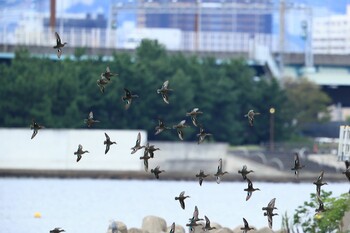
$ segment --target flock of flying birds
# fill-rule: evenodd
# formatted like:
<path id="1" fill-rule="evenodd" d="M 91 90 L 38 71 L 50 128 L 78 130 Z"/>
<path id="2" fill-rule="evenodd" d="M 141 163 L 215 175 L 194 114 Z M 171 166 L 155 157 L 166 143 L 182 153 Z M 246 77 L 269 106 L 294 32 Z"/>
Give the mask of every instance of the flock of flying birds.
<path id="1" fill-rule="evenodd" d="M 148 143 L 145 145 L 141 145 L 141 135 L 139 132 L 136 139 L 135 146 L 131 148 L 131 154 L 136 153 L 139 149 L 144 149 L 143 156 L 139 158 L 144 161 L 144 169 L 148 173 L 148 160 L 154 158 L 154 152 L 160 149 Z M 195 231 L 196 227 L 200 227 L 204 231 L 208 231 L 216 228 L 210 226 L 210 221 L 208 217 L 204 215 L 204 219 L 200 219 L 197 206 L 196 206 L 192 217 L 187 225 L 192 233 Z M 193 125 L 199 128 L 198 139 L 198 144 L 202 143 L 207 136 L 211 136 L 211 134 L 206 132 L 203 127 L 198 121 L 197 116 L 204 113 L 195 108 L 184 115 L 190 117 Z M 260 188 L 254 188 L 251 180 L 246 176 L 250 173 L 255 171 L 249 170 L 245 164 L 242 169 L 238 173 L 242 175 L 243 180 L 247 181 L 247 187 L 243 190 L 247 192 L 246 201 L 250 199 L 254 191 L 260 191 Z M 313 184 L 316 185 L 316 189 L 317 199 L 319 203 L 319 207 L 315 210 L 316 214 L 326 211 L 320 196 L 321 186 L 328 184 L 323 181 L 324 170 L 321 173 Z M 266 207 L 262 208 L 264 216 L 267 216 L 268 222 L 268 226 L 272 229 L 273 222 L 272 217 L 279 214 L 272 212 L 276 209 L 275 204 L 276 198 L 273 198 Z M 111 81 L 111 77 L 117 75 L 111 72 L 108 66 L 105 72 L 101 73 L 100 79 L 96 80 L 101 92 L 104 93 L 105 87 Z M 164 102 L 169 105 L 169 93 L 174 90 L 170 89 L 168 80 L 163 83 L 161 88 L 157 89 L 157 93 L 161 95 Z M 129 108 L 132 102 L 138 95 L 134 94 L 124 87 L 125 95 L 121 98 L 125 103 L 125 110 Z M 183 129 L 190 126 L 186 124 L 186 120 L 182 120 L 171 129 L 175 129 L 180 140 L 184 139 Z M 222 164 L 222 159 L 220 159 L 217 171 L 214 175 L 218 184 L 219 184 L 223 176 L 229 172 L 223 171 Z M 57 31 L 56 34 L 56 45 L 52 48 L 57 49 L 57 55 L 59 59 L 62 53 L 62 49 L 67 43 L 62 43 Z M 294 167 L 290 169 L 294 171 L 297 178 L 299 175 L 299 170 L 305 167 L 300 162 L 297 152 L 294 159 Z M 171 128 L 165 125 L 162 119 L 158 119 L 158 124 L 155 128 L 155 135 L 159 134 L 166 130 L 170 130 Z M 95 119 L 92 110 L 84 121 L 88 128 L 90 128 L 99 121 Z M 190 197 L 185 195 L 185 191 L 183 191 L 174 199 L 179 201 L 181 208 L 185 210 L 185 199 Z M 247 117 L 250 126 L 254 126 L 254 116 L 261 114 L 253 111 L 255 110 L 251 110 L 243 117 Z M 73 154 L 77 156 L 76 162 L 80 161 L 83 154 L 90 152 L 83 149 L 83 145 L 79 145 L 77 151 Z M 111 146 L 117 142 L 112 141 L 106 132 L 105 137 L 104 145 L 106 145 L 105 154 L 107 154 Z M 37 135 L 38 131 L 44 127 L 33 120 L 31 126 L 33 130 L 32 139 Z M 195 176 L 198 178 L 200 187 L 204 179 L 210 175 L 201 170 Z M 243 218 L 244 227 L 240 229 L 245 233 L 255 228 L 250 227 L 247 220 Z M 158 165 L 150 171 L 155 175 L 156 179 L 159 179 L 159 174 L 163 172 Z M 345 161 L 346 171 L 343 172 L 350 181 L 350 169 L 349 162 Z M 49 233 L 57 233 L 65 231 L 61 228 L 55 228 Z M 175 233 L 175 222 L 171 226 L 170 233 Z M 205 219 L 205 224 L 199 222 Z"/>
<path id="2" fill-rule="evenodd" d="M 193 217 L 189 219 L 189 223 L 185 224 L 190 228 L 190 232 L 194 232 L 198 226 L 204 231 L 212 230 L 217 228 L 211 226 L 209 218 L 205 215 L 203 219 L 198 218 L 199 213 L 198 208 L 196 205 L 193 213 Z M 242 176 L 243 180 L 246 180 L 249 186 L 243 190 L 247 192 L 246 201 L 248 201 L 251 197 L 253 192 L 261 189 L 253 188 L 253 185 L 251 181 L 247 176 L 250 173 L 255 171 L 251 170 L 248 170 L 245 164 L 242 169 L 238 171 Z M 272 229 L 273 222 L 272 219 L 273 216 L 278 214 L 273 212 L 274 209 L 278 209 L 275 206 L 275 202 L 276 198 L 273 198 L 266 207 L 261 207 L 264 212 L 264 216 L 267 216 L 268 220 L 268 226 Z M 222 170 L 222 159 L 220 159 L 217 171 L 214 175 L 218 184 L 221 182 L 221 178 L 229 172 Z M 184 200 L 191 196 L 185 196 L 185 191 L 182 191 L 179 196 L 175 197 L 175 200 L 178 200 L 182 209 L 185 209 L 185 204 Z M 200 170 L 199 174 L 196 174 L 196 176 L 199 180 L 199 185 L 202 185 L 204 178 L 208 177 L 210 174 L 205 174 L 203 170 Z M 250 230 L 253 230 L 254 228 L 249 226 L 248 222 L 244 217 L 243 219 L 244 227 L 240 228 L 246 233 Z M 202 220 L 205 220 L 205 225 L 198 221 Z M 174 233 L 174 229 L 171 230 L 170 233 Z M 175 223 L 173 223 L 172 228 L 174 228 Z"/>

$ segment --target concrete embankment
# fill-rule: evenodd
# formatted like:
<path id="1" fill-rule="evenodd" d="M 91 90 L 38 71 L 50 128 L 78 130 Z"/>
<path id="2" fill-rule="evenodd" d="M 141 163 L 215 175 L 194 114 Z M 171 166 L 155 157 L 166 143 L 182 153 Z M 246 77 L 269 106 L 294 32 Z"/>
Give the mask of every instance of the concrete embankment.
<path id="1" fill-rule="evenodd" d="M 49 177 L 74 178 L 139 179 L 154 179 L 153 174 L 144 170 L 143 160 L 138 159 L 144 154 L 142 149 L 131 155 L 131 149 L 135 144 L 137 134 L 141 131 L 141 144 L 145 145 L 147 141 L 147 132 L 140 130 L 116 130 L 86 129 L 73 130 L 67 129 L 43 129 L 34 139 L 30 139 L 32 132 L 28 129 L 14 129 L 0 128 L 0 140 L 4 142 L 0 156 L 0 176 Z M 293 158 L 290 159 L 290 164 L 278 167 L 271 166 L 267 163 L 256 161 L 250 156 L 238 156 L 233 153 L 229 153 L 229 145 L 225 143 L 203 143 L 199 145 L 195 142 L 166 142 L 154 141 L 149 143 L 160 149 L 155 151 L 154 158 L 149 159 L 149 171 L 159 165 L 161 170 L 166 170 L 160 176 L 160 180 L 196 180 L 195 174 L 201 169 L 212 175 L 209 180 L 214 181 L 213 173 L 216 174 L 219 158 L 223 163 L 223 170 L 229 172 L 222 181 L 242 181 L 242 177 L 237 173 L 244 165 L 253 170 L 249 175 L 253 181 L 284 182 L 312 182 L 318 177 L 320 170 L 310 170 L 307 166 L 301 170 L 298 180 L 290 169 L 293 164 Z M 346 180 L 345 176 L 339 171 L 325 172 L 324 179 L 328 182 L 337 181 L 341 182 Z M 106 131 L 113 141 L 117 141 L 117 145 L 112 145 L 109 152 L 105 154 L 105 147 L 103 143 Z M 83 145 L 84 150 L 88 150 L 91 153 L 84 154 L 82 159 L 77 163 L 74 153 L 77 149 L 79 144 Z"/>
<path id="2" fill-rule="evenodd" d="M 34 177 L 57 178 L 81 178 L 104 179 L 127 179 L 150 180 L 155 179 L 154 175 L 149 172 L 141 171 L 110 171 L 102 170 L 104 171 L 92 170 L 41 170 L 19 169 L 0 169 L 0 177 Z M 296 178 L 293 173 L 280 175 L 268 174 L 252 174 L 250 176 L 253 181 L 268 182 L 296 182 L 294 183 L 303 182 L 314 182 L 319 174 L 313 173 L 306 173 L 299 175 L 299 178 Z M 166 172 L 160 174 L 160 180 L 181 180 L 196 181 L 199 180 L 195 177 L 196 171 L 192 173 L 176 172 Z M 222 182 L 237 181 L 243 181 L 241 176 L 235 170 L 233 173 L 225 175 L 222 180 Z M 328 174 L 325 178 L 328 182 L 344 182 L 344 176 L 341 174 Z M 206 181 L 214 182 L 215 178 L 211 172 L 211 176 L 206 179 Z"/>

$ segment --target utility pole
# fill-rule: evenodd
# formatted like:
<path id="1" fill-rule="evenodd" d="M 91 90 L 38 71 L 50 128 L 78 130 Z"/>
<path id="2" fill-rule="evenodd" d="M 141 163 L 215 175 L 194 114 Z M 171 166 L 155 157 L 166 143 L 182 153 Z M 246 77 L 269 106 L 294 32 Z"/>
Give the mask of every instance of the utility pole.
<path id="1" fill-rule="evenodd" d="M 110 7 L 109 16 L 107 32 L 107 43 L 109 43 L 105 46 L 108 47 L 112 48 L 118 46 L 118 44 L 116 44 L 117 40 L 116 39 L 116 34 L 118 23 L 117 21 L 118 17 L 118 10 L 113 4 L 111 8 Z"/>
<path id="2" fill-rule="evenodd" d="M 269 145 L 271 153 L 272 152 L 274 152 L 274 120 L 275 108 L 271 107 L 269 111 L 270 113 L 270 145 Z"/>
<path id="3" fill-rule="evenodd" d="M 284 75 L 284 51 L 285 43 L 284 45 L 285 39 L 285 0 L 280 0 L 280 16 L 279 35 L 279 64 L 280 74 L 282 78 Z"/>
<path id="4" fill-rule="evenodd" d="M 303 32 L 302 37 L 305 42 L 305 46 L 304 50 L 305 56 L 305 68 L 309 68 L 313 66 L 312 53 L 311 42 L 310 44 L 312 37 L 311 39 L 310 30 L 310 22 L 309 24 L 307 20 L 303 20 L 305 21 L 302 21 L 301 25 Z"/>
<path id="5" fill-rule="evenodd" d="M 199 51 L 200 38 L 200 34 L 201 16 L 201 5 L 200 0 L 196 0 L 196 7 L 195 20 L 194 24 L 195 22 L 194 34 L 195 32 L 195 45 L 194 47 L 196 52 Z"/>
<path id="6" fill-rule="evenodd" d="M 56 22 L 56 0 L 50 0 L 50 27 L 52 32 L 56 31 L 55 30 Z"/>
<path id="7" fill-rule="evenodd" d="M 305 54 L 305 62 L 304 73 L 311 73 L 315 72 L 315 70 L 313 62 L 313 57 L 312 38 L 312 9 L 311 8 L 307 9 L 306 8 L 307 18 L 307 19 L 302 21 L 301 23 L 302 33 L 302 39 L 304 40 L 305 44 L 304 52 Z"/>

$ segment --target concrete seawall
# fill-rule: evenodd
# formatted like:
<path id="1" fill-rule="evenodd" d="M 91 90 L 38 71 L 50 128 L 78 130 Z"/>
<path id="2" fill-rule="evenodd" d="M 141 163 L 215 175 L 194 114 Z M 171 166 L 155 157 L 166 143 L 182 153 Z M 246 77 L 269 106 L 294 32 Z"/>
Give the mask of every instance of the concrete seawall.
<path id="1" fill-rule="evenodd" d="M 138 132 L 141 132 L 142 143 L 147 140 L 147 135 L 145 131 L 139 130 L 101 130 L 89 129 L 71 130 L 41 129 L 34 139 L 30 139 L 32 132 L 30 129 L 0 129 L 0 139 L 2 142 L 2 150 L 0 156 L 0 169 L 18 169 L 41 170 L 120 170 L 137 171 L 141 169 L 141 164 L 139 160 L 135 159 L 142 155 L 141 151 L 131 155 L 131 149 L 135 144 Z M 105 139 L 105 132 L 109 135 L 112 141 L 116 141 L 118 145 L 112 145 L 107 155 L 104 154 L 105 146 L 103 143 Z M 77 149 L 79 144 L 83 145 L 83 149 L 91 153 L 84 154 L 82 159 L 77 164 L 76 160 L 77 156 L 73 154 Z"/>
<path id="2" fill-rule="evenodd" d="M 147 141 L 147 135 L 145 131 L 139 130 L 117 130 L 85 129 L 74 130 L 60 129 L 42 129 L 34 139 L 30 139 L 32 131 L 28 129 L 11 129 L 1 128 L 0 133 L 0 138 L 2 142 L 2 151 L 0 155 L 0 176 L 60 177 L 65 178 L 100 178 L 123 179 L 154 179 L 153 173 L 145 172 L 143 162 L 139 157 L 143 155 L 143 149 L 132 155 L 130 148 L 135 145 L 137 133 L 141 131 L 141 145 L 145 145 Z M 196 180 L 195 174 L 201 169 L 212 175 L 216 172 L 219 158 L 223 158 L 223 170 L 230 172 L 225 177 L 224 181 L 242 181 L 238 172 L 245 164 L 255 172 L 250 174 L 252 178 L 257 181 L 284 182 L 310 182 L 315 180 L 319 173 L 301 171 L 301 174 L 297 180 L 290 168 L 283 170 L 279 170 L 247 158 L 228 153 L 229 144 L 223 143 L 203 143 L 199 145 L 195 142 L 165 142 L 155 141 L 149 143 L 161 149 L 155 152 L 154 158 L 149 160 L 149 170 L 158 165 L 167 172 L 161 174 L 161 180 Z M 105 145 L 103 145 L 105 131 L 110 136 L 112 141 L 116 141 L 118 145 L 112 145 L 108 154 L 104 155 Z M 327 173 L 324 178 L 328 181 L 345 181 L 342 173 Z M 84 154 L 82 159 L 77 164 L 75 152 L 79 144 L 82 144 L 85 150 L 89 150 L 89 154 Z M 207 180 L 214 180 L 214 176 Z"/>
<path id="3" fill-rule="evenodd" d="M 132 172 L 137 172 L 144 171 L 143 161 L 139 157 L 143 155 L 144 149 L 140 150 L 134 154 L 131 154 L 131 149 L 135 144 L 138 132 L 141 132 L 141 145 L 147 144 L 147 133 L 142 130 L 112 130 L 90 129 L 69 130 L 69 129 L 41 129 L 34 139 L 30 139 L 32 131 L 28 129 L 10 129 L 2 128 L 0 131 L 0 140 L 3 142 L 0 157 L 0 170 L 7 171 L 12 170 L 22 174 L 24 173 L 20 171 L 29 171 L 33 174 L 36 169 L 38 174 L 49 173 L 56 173 L 60 171 L 80 171 L 81 174 L 88 174 L 82 171 L 117 172 L 125 171 Z M 200 168 L 207 169 L 212 168 L 216 169 L 219 158 L 226 159 L 228 144 L 221 143 L 199 144 L 194 142 L 149 142 L 161 149 L 155 152 L 155 158 L 149 160 L 149 168 L 159 165 L 169 172 L 185 172 Z M 74 153 L 77 149 L 80 143 L 84 149 L 90 152 L 85 154 L 77 164 Z M 105 155 L 105 146 L 103 143 L 105 139 L 105 132 L 109 135 L 112 141 L 118 142 L 110 147 L 110 151 Z"/>
<path id="4" fill-rule="evenodd" d="M 95 170 L 34 170 L 22 169 L 0 169 L 0 177 L 34 177 L 41 178 L 39 177 L 52 178 L 81 178 L 104 179 L 126 179 L 149 180 L 155 179 L 154 175 L 149 172 L 141 171 L 115 171 L 101 170 L 103 171 Z M 291 174 L 284 173 L 283 175 L 266 174 L 262 174 L 253 174 L 249 177 L 254 181 L 280 183 L 298 183 L 302 182 L 311 183 L 315 180 L 318 174 L 310 173 L 306 173 L 302 175 L 297 179 Z M 198 181 L 198 180 L 195 176 L 199 171 L 187 172 L 176 172 L 166 171 L 160 175 L 160 180 L 175 180 Z M 221 182 L 244 182 L 239 174 L 235 171 L 232 170 L 230 174 L 225 175 Z M 327 174 L 327 182 L 344 182 L 344 177 L 338 174 Z M 216 182 L 212 172 L 208 172 L 212 175 L 206 179 L 206 182 Z"/>

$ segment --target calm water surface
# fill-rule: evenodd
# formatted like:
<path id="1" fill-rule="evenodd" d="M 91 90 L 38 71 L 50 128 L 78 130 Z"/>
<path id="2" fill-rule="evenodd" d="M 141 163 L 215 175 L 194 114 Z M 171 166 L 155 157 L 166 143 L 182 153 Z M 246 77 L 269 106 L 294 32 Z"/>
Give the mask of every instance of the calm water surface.
<path id="1" fill-rule="evenodd" d="M 67 232 L 106 233 L 110 220 L 114 219 L 124 222 L 128 228 L 135 227 L 141 227 L 143 218 L 148 215 L 156 215 L 164 218 L 169 226 L 173 222 L 184 226 L 192 215 L 195 205 L 198 205 L 200 217 L 207 215 L 209 219 L 231 229 L 242 224 L 242 217 L 246 218 L 250 224 L 258 228 L 267 226 L 267 219 L 263 215 L 261 208 L 266 205 L 272 198 L 276 197 L 276 206 L 278 210 L 279 216 L 274 217 L 274 230 L 280 229 L 281 223 L 281 215 L 287 211 L 290 217 L 298 206 L 309 200 L 310 193 L 315 191 L 315 185 L 307 183 L 274 183 L 254 182 L 254 187 L 262 189 L 255 192 L 249 201 L 245 201 L 246 194 L 243 190 L 247 186 L 245 182 L 223 182 L 219 185 L 214 182 L 204 182 L 202 188 L 197 182 L 183 181 L 161 181 L 74 179 L 18 178 L 0 178 L 0 232 L 13 233 L 32 233 L 47 232 L 55 227 L 63 227 Z M 349 190 L 349 184 L 345 183 L 331 183 L 327 186 L 323 186 L 326 191 L 332 191 L 335 197 Z M 191 197 L 186 200 L 186 210 L 181 209 L 180 204 L 173 199 L 182 191 Z M 34 218 L 34 212 L 41 212 L 42 218 Z"/>

